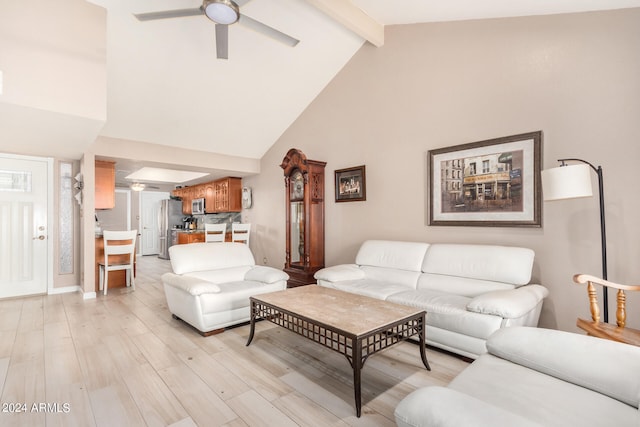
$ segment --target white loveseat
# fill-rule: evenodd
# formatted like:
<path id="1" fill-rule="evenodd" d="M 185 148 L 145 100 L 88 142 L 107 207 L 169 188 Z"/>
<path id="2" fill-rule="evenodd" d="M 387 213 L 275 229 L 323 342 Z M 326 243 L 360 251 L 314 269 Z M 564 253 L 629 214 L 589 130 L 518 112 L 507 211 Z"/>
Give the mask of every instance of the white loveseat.
<path id="1" fill-rule="evenodd" d="M 427 343 L 474 359 L 486 352 L 486 340 L 492 333 L 501 328 L 514 326 L 537 326 L 543 300 L 549 294 L 545 287 L 529 283 L 534 259 L 534 251 L 524 248 L 488 245 L 454 244 L 435 244 L 412 242 L 369 240 L 362 243 L 355 260 L 355 264 L 337 265 L 320 270 L 314 275 L 319 285 L 421 308 L 427 310 Z"/>
<path id="2" fill-rule="evenodd" d="M 400 427 L 437 426 L 517 427 L 534 426 L 597 426 L 640 427 L 640 347 L 567 332 L 538 328 L 517 327 L 498 330 L 487 342 L 488 351 L 463 371 L 446 387 L 425 387 L 412 392 L 399 403 L 395 411 L 396 424 Z"/>
<path id="3" fill-rule="evenodd" d="M 288 275 L 282 271 L 271 267 L 255 265 L 254 258 L 248 246 L 243 243 L 228 243 L 198 243 L 175 245 L 169 249 L 171 264 L 173 272 L 162 275 L 162 280 L 169 309 L 172 314 L 196 328 L 204 335 L 222 331 L 225 327 L 248 321 L 250 317 L 250 296 L 285 289 Z"/>

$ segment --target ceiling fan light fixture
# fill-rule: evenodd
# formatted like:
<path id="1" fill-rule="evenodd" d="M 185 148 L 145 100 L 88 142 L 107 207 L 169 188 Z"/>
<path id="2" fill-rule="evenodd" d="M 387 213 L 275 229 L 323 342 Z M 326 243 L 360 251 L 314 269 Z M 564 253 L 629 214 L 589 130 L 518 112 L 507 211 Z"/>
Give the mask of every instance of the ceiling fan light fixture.
<path id="1" fill-rule="evenodd" d="M 142 191 L 145 189 L 146 185 L 144 183 L 140 183 L 136 182 L 134 183 L 132 183 L 130 188 L 134 191 Z"/>
<path id="2" fill-rule="evenodd" d="M 237 22 L 240 16 L 239 7 L 233 0 L 204 0 L 203 7 L 205 14 L 209 19 L 218 24 L 228 25 Z"/>

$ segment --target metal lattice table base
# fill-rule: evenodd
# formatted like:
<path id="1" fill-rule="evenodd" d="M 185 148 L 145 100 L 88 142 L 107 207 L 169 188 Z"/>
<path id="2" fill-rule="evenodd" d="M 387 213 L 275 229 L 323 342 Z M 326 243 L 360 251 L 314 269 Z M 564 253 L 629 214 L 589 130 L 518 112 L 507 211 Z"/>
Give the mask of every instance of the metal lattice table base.
<path id="1" fill-rule="evenodd" d="M 427 370 L 431 370 L 425 353 L 425 312 L 421 311 L 390 323 L 382 325 L 365 333 L 356 334 L 324 323 L 318 319 L 313 319 L 263 301 L 258 297 L 251 297 L 251 309 L 250 332 L 246 346 L 250 344 L 254 336 L 256 319 L 260 318 L 268 320 L 282 327 L 322 345 L 345 356 L 353 369 L 356 412 L 357 417 L 361 417 L 361 371 L 366 360 L 370 356 L 401 341 L 406 340 L 415 335 L 419 335 L 419 344 L 421 359 Z"/>

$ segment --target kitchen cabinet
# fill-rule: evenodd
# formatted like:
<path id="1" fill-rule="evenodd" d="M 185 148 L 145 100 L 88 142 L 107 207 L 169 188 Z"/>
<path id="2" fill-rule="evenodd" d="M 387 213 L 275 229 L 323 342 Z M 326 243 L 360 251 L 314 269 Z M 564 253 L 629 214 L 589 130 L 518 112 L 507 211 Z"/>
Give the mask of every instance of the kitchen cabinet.
<path id="1" fill-rule="evenodd" d="M 205 211 L 208 213 L 212 211 L 212 210 L 215 205 L 215 186 L 214 182 L 208 182 L 210 183 L 203 184 L 204 188 L 205 207 Z"/>
<path id="2" fill-rule="evenodd" d="M 191 203 L 192 199 L 192 187 L 184 187 L 182 188 L 173 190 L 172 194 L 177 197 L 180 197 L 182 201 L 182 213 L 186 215 L 192 215 L 192 207 Z"/>
<path id="3" fill-rule="evenodd" d="M 209 211 L 212 213 L 217 212 L 241 212 L 242 208 L 241 203 L 241 198 L 242 186 L 240 178 L 229 177 L 214 181 L 214 203 L 213 210 Z M 208 207 L 206 212 L 209 212 Z"/>
<path id="4" fill-rule="evenodd" d="M 197 231 L 198 232 L 179 232 L 177 233 L 178 237 L 177 244 L 185 244 L 192 243 L 205 242 L 205 233 Z M 225 235 L 225 242 L 232 242 L 232 233 L 228 231 Z M 210 244 L 215 244 L 214 242 Z"/>
<path id="5" fill-rule="evenodd" d="M 241 200 L 242 194 L 242 182 L 241 178 L 231 177 L 227 177 L 214 181 L 173 190 L 172 195 L 182 198 L 182 210 L 184 215 L 192 215 L 191 204 L 193 199 L 198 198 L 205 198 L 205 213 L 217 213 L 238 212 L 242 212 L 242 204 Z"/>
<path id="6" fill-rule="evenodd" d="M 185 244 L 203 242 L 205 241 L 205 232 L 178 232 L 178 244 Z"/>
<path id="7" fill-rule="evenodd" d="M 95 163 L 95 209 L 113 209 L 115 206 L 115 162 L 96 160 Z"/>

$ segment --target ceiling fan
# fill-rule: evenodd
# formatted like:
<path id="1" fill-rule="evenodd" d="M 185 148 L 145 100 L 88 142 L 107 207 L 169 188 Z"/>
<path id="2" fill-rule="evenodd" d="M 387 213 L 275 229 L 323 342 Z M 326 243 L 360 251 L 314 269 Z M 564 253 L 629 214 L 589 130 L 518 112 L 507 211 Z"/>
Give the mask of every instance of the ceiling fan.
<path id="1" fill-rule="evenodd" d="M 140 21 L 145 21 L 202 15 L 206 16 L 215 23 L 216 51 L 218 59 L 228 59 L 228 30 L 229 26 L 237 22 L 266 36 L 293 47 L 300 41 L 278 30 L 240 13 L 239 8 L 251 0 L 204 0 L 202 5 L 197 8 L 172 10 L 135 14 L 133 15 Z"/>

